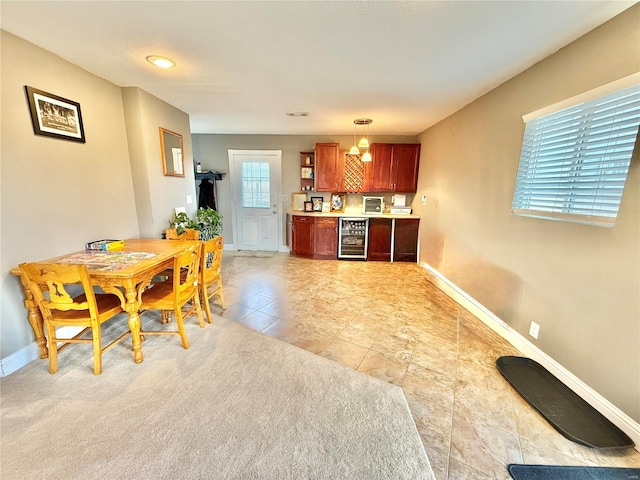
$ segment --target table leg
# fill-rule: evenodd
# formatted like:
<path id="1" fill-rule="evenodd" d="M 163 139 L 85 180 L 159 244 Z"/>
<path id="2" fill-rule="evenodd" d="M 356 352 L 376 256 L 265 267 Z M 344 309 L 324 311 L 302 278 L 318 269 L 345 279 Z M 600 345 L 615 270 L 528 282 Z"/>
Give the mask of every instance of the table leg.
<path id="1" fill-rule="evenodd" d="M 31 290 L 20 274 L 20 278 L 25 296 L 24 304 L 28 311 L 28 319 L 33 331 L 39 351 L 39 356 L 41 359 L 48 358 L 48 351 L 46 338 L 44 333 L 43 320 L 41 313 L 34 299 Z"/>
<path id="2" fill-rule="evenodd" d="M 131 286 L 130 288 L 126 288 L 126 302 L 125 309 L 129 316 L 128 324 L 131 331 L 132 339 L 132 347 L 134 354 L 134 359 L 135 363 L 141 363 L 143 360 L 143 356 L 141 346 L 141 323 L 138 310 L 140 305 L 135 287 Z"/>

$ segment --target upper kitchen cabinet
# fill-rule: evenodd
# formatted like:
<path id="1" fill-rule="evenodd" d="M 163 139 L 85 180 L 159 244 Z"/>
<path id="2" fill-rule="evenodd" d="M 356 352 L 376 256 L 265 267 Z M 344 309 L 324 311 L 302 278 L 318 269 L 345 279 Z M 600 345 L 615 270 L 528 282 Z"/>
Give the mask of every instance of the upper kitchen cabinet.
<path id="1" fill-rule="evenodd" d="M 340 153 L 339 143 L 315 143 L 315 149 L 316 191 L 321 192 L 337 192 L 342 191 L 343 185 L 343 162 Z"/>
<path id="2" fill-rule="evenodd" d="M 415 193 L 417 189 L 418 170 L 421 144 L 385 144 L 375 143 L 371 145 L 372 162 L 366 166 L 366 173 L 365 190 L 372 192 L 388 192 Z"/>
<path id="3" fill-rule="evenodd" d="M 365 162 L 361 162 L 362 155 L 358 154 L 351 154 L 347 152 L 343 152 L 343 186 L 341 191 L 348 193 L 361 193 L 365 191 L 364 184 Z"/>

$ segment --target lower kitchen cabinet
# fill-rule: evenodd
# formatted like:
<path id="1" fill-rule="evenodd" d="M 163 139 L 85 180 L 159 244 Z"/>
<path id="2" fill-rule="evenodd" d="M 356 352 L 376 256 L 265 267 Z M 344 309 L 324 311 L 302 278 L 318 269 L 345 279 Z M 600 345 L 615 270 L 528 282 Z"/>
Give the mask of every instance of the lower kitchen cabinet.
<path id="1" fill-rule="evenodd" d="M 304 257 L 313 257 L 314 221 L 314 217 L 310 216 L 294 215 L 292 220 L 291 243 L 291 251 L 294 255 Z"/>
<path id="2" fill-rule="evenodd" d="M 314 222 L 313 245 L 313 257 L 321 259 L 337 259 L 338 239 L 338 218 L 316 217 Z"/>
<path id="3" fill-rule="evenodd" d="M 369 222 L 369 234 L 367 260 L 374 261 L 391 261 L 391 250 L 392 224 L 393 220 L 389 218 L 371 218 Z"/>
<path id="4" fill-rule="evenodd" d="M 419 219 L 395 219 L 393 262 L 417 262 L 418 254 L 418 241 Z"/>
<path id="5" fill-rule="evenodd" d="M 418 240 L 419 218 L 369 218 L 367 261 L 417 262 L 418 254 Z M 293 255 L 301 257 L 320 259 L 338 259 L 338 217 L 325 217 L 305 215 L 293 215 L 287 214 L 287 241 Z"/>

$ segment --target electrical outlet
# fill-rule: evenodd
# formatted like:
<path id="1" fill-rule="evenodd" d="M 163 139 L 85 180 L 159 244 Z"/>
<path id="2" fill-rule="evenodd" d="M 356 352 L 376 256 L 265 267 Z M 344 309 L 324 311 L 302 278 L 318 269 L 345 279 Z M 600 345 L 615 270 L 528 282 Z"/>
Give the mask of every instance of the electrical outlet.
<path id="1" fill-rule="evenodd" d="M 421 200 L 423 206 L 426 205 L 426 195 L 422 195 Z"/>
<path id="2" fill-rule="evenodd" d="M 186 203 L 188 204 L 192 204 L 192 197 L 191 195 L 187 195 L 186 198 Z"/>
<path id="3" fill-rule="evenodd" d="M 540 325 L 533 321 L 531 321 L 529 332 L 529 335 L 535 339 L 538 339 L 539 332 L 540 328 Z"/>

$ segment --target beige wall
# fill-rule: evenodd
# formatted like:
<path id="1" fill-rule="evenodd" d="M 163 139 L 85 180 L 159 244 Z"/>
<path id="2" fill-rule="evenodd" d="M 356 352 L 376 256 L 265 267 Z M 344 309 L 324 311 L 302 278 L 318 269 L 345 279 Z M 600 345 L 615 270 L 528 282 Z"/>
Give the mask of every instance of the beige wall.
<path id="1" fill-rule="evenodd" d="M 274 135 L 233 135 L 193 134 L 194 161 L 201 162 L 203 169 L 209 169 L 227 173 L 222 180 L 217 182 L 217 206 L 219 211 L 223 216 L 225 244 L 233 244 L 234 240 L 231 207 L 231 190 L 228 174 L 229 170 L 228 149 L 247 150 L 282 150 L 282 179 L 281 186 L 283 195 L 287 196 L 287 200 L 282 202 L 282 208 L 291 206 L 291 193 L 300 189 L 300 161 L 299 152 L 313 150 L 316 143 L 339 143 L 342 150 L 348 151 L 354 140 L 352 136 Z M 417 137 L 409 136 L 391 136 L 370 134 L 370 141 L 380 143 L 418 143 Z M 281 225 L 283 233 L 285 226 Z M 287 240 L 283 237 L 283 243 Z M 329 194 L 325 194 L 327 199 Z"/>
<path id="2" fill-rule="evenodd" d="M 121 88 L 89 73 L 36 46 L 2 31 L 2 151 L 0 176 L 1 180 L 1 284 L 0 356 L 3 360 L 33 343 L 33 334 L 27 322 L 22 293 L 18 280 L 8 272 L 21 262 L 42 260 L 81 249 L 87 241 L 103 238 L 161 237 L 176 207 L 183 206 L 191 213 L 195 212 L 196 204 L 189 119 L 188 115 L 138 88 Z M 34 135 L 24 91 L 24 84 L 80 102 L 87 141 L 83 144 Z M 159 130 L 160 126 L 183 135 L 185 178 L 162 176 Z M 187 195 L 191 196 L 193 204 L 187 204 Z"/>
<path id="3" fill-rule="evenodd" d="M 8 272 L 21 262 L 41 260 L 83 248 L 87 241 L 103 238 L 127 238 L 139 236 L 120 88 L 83 70 L 40 48 L 2 31 L 1 44 L 1 142 L 1 253 L 0 259 L 1 285 L 0 356 L 4 358 L 32 342 L 33 334 L 26 320 L 22 292 L 17 279 Z M 86 138 L 85 144 L 34 135 L 24 89 L 25 84 L 80 103 Z"/>
<path id="4" fill-rule="evenodd" d="M 418 197 L 427 195 L 427 206 L 414 202 L 414 210 L 421 215 L 421 260 L 430 264 L 636 421 L 640 421 L 640 225 L 639 220 L 640 160 L 637 146 L 629 174 L 617 223 L 613 229 L 511 216 L 510 209 L 524 128 L 522 115 L 630 74 L 640 70 L 640 5 L 636 5 L 423 133 L 420 137 L 422 149 Z M 527 336 L 531 320 L 541 325 L 538 341 Z"/>
<path id="5" fill-rule="evenodd" d="M 190 216 L 197 209 L 197 199 L 195 195 L 195 187 L 192 146 L 188 114 L 172 106 L 141 89 L 134 87 L 122 88 L 123 100 L 132 169 L 132 176 L 141 238 L 160 238 L 174 214 L 174 207 L 185 207 Z M 185 177 L 163 176 L 159 129 L 161 127 L 181 135 L 183 139 Z M 192 204 L 187 204 L 187 196 L 191 197 Z"/>

